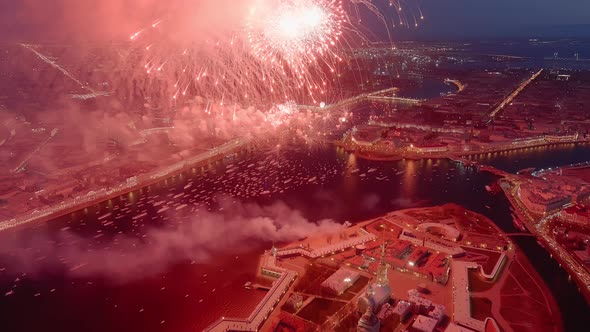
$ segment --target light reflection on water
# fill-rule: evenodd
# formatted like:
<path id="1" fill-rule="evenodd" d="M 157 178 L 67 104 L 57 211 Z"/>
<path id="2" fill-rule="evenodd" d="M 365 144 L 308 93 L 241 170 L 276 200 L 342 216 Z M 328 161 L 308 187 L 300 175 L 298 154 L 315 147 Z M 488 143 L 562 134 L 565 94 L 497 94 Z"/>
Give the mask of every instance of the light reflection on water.
<path id="1" fill-rule="evenodd" d="M 112 285 L 103 281 L 98 277 L 82 281 L 62 273 L 43 276 L 21 289 L 10 298 L 0 297 L 0 311 L 6 313 L 8 326 L 23 326 L 33 331 L 46 326 L 56 326 L 65 331 L 79 331 L 81 327 L 91 326 L 110 331 L 124 331 L 142 329 L 157 331 L 178 331 L 199 330 L 220 316 L 246 316 L 256 303 L 256 297 L 244 290 L 242 285 L 253 278 L 259 253 L 271 243 L 252 243 L 250 251 L 240 253 L 237 261 L 233 252 L 215 255 L 209 264 L 193 265 L 188 262 L 178 262 L 160 274 L 146 277 L 148 281 L 136 281 L 122 285 Z M 338 173 L 317 184 L 304 182 L 299 186 L 274 195 L 246 199 L 266 205 L 282 200 L 306 217 L 311 220 L 331 218 L 339 222 L 364 220 L 398 208 L 454 202 L 491 217 L 504 231 L 514 231 L 506 201 L 501 195 L 491 196 L 484 189 L 495 177 L 447 160 L 367 161 L 332 146 L 309 153 L 293 151 L 275 156 L 287 171 L 264 178 L 264 186 L 271 187 L 304 170 L 305 178 L 325 176 L 325 170 L 334 170 Z M 56 235 L 68 220 L 76 222 L 84 217 L 86 226 L 73 225 L 80 236 L 92 238 L 100 227 L 97 223 L 97 216 L 129 202 L 131 208 L 129 218 L 139 212 L 138 203 L 147 195 L 174 195 L 187 192 L 184 187 L 189 180 L 202 183 L 213 192 L 228 191 L 243 183 L 241 179 L 228 177 L 223 163 L 192 170 L 162 182 L 70 215 L 48 225 Z M 512 172 L 531 166 L 547 167 L 586 160 L 590 154 L 590 146 L 564 145 L 488 154 L 471 157 Z M 557 267 L 547 268 L 552 262 L 540 261 L 544 266 L 544 277 L 555 292 L 566 320 L 577 314 L 581 318 L 580 296 Z M 59 324 L 49 316 L 59 317 L 65 308 L 73 308 L 81 295 L 85 294 L 85 310 L 77 313 L 79 323 Z M 120 307 L 105 306 L 105 294 L 119 294 Z M 262 160 L 264 156 L 244 155 L 247 160 L 235 173 L 247 172 L 246 164 Z M 39 320 L 22 323 L 21 316 L 31 314 L 30 309 L 35 304 Z M 32 295 L 39 291 L 45 293 L 52 288 L 60 289 L 42 302 Z M 525 248 L 529 255 L 542 256 L 543 250 L 533 243 Z M 7 279 L 0 276 L 0 287 L 5 293 L 14 283 L 14 278 Z M 151 311 L 150 319 L 146 319 L 136 311 L 143 307 Z M 164 227 L 171 222 L 155 219 L 151 227 Z M 163 284 L 170 288 L 173 283 L 177 288 L 172 294 L 160 290 Z M 142 234 L 146 229 L 136 230 L 130 227 L 125 232 Z M 190 293 L 191 302 L 184 300 L 185 293 Z M 229 181 L 223 186 L 218 180 L 223 178 Z M 182 201 L 189 198 L 167 199 Z M 149 216 L 155 215 L 155 209 L 150 211 Z M 160 325 L 162 319 L 169 323 Z"/>

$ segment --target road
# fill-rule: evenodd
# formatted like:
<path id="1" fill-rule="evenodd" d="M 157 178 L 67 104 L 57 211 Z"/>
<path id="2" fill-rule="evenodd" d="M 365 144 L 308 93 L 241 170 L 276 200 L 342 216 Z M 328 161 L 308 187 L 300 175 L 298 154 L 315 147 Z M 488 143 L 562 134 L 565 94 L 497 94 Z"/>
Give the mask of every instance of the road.
<path id="1" fill-rule="evenodd" d="M 519 85 L 516 90 L 515 90 L 508 96 L 495 108 L 491 111 L 489 115 L 490 119 L 488 120 L 488 124 L 492 122 L 496 115 L 501 111 L 515 99 L 522 91 L 540 75 L 544 71 L 542 69 L 535 73 L 528 79 Z"/>

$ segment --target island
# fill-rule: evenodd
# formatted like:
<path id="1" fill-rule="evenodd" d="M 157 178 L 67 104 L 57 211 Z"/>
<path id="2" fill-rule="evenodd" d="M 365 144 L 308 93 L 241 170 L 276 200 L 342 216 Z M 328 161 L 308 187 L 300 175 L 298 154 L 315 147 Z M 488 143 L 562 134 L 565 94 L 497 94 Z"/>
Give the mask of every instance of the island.
<path id="1" fill-rule="evenodd" d="M 222 317 L 205 331 L 352 331 L 403 331 L 409 329 L 415 331 L 563 331 L 560 313 L 553 297 L 543 281 L 514 242 L 486 217 L 454 204 L 446 204 L 441 206 L 400 210 L 353 225 L 346 225 L 336 234 L 321 234 L 267 250 L 261 255 L 257 280 L 243 285 L 254 292 L 267 293 L 249 317 L 241 318 Z"/>

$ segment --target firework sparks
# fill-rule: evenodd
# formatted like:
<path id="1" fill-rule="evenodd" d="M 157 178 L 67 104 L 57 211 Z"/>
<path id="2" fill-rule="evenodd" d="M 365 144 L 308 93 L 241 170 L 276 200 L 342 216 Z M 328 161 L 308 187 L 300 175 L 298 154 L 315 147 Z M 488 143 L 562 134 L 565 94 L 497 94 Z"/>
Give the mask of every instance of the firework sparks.
<path id="1" fill-rule="evenodd" d="M 289 101 L 285 103 L 273 106 L 266 116 L 266 120 L 275 128 L 289 121 L 289 120 L 297 111 L 297 105 L 294 101 Z"/>
<path id="2" fill-rule="evenodd" d="M 330 0 L 326 1 L 320 0 L 289 0 L 278 2 L 273 5 L 264 7 L 255 7 L 251 9 L 248 25 L 248 39 L 254 54 L 260 57 L 262 61 L 269 62 L 280 70 L 285 67 L 295 74 L 299 87 L 307 87 L 311 90 L 322 90 L 325 80 L 320 79 L 319 83 L 305 73 L 315 67 L 320 59 L 329 64 L 342 59 L 330 50 L 336 48 L 342 34 L 343 26 L 347 20 L 340 1 Z M 330 71 L 335 70 L 330 65 Z"/>
<path id="3" fill-rule="evenodd" d="M 276 104 L 286 105 L 291 99 L 317 104 L 322 101 L 334 78 L 343 52 L 348 48 L 347 35 L 364 38 L 355 26 L 361 22 L 358 10 L 350 10 L 362 5 L 384 22 L 395 20 L 409 25 L 399 0 L 391 0 L 390 5 L 396 17 L 385 17 L 371 0 L 238 0 L 229 2 L 235 7 L 227 17 L 216 18 L 216 26 L 193 26 L 203 21 L 211 10 L 198 7 L 203 3 L 194 0 L 194 8 L 182 8 L 167 14 L 130 35 L 130 40 L 136 47 L 142 66 L 136 66 L 148 79 L 142 81 L 145 95 L 156 96 L 168 96 L 173 106 L 177 101 L 199 96 L 218 104 L 256 105 L 269 109 Z M 189 24 L 184 25 L 175 24 L 182 16 Z M 204 1 L 213 7 L 217 5 L 215 1 Z M 343 1 L 349 6 L 345 10 Z M 389 27 L 396 23 L 384 24 Z"/>

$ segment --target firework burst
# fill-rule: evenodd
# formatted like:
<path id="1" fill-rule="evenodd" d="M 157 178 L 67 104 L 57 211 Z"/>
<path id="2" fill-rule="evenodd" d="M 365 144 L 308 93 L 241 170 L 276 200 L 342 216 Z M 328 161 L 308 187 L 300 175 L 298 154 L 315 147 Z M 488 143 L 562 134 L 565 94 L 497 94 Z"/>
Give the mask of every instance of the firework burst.
<path id="1" fill-rule="evenodd" d="M 199 96 L 223 106 L 228 104 L 253 105 L 270 110 L 274 104 L 283 104 L 293 100 L 300 102 L 317 104 L 324 100 L 340 61 L 342 52 L 350 47 L 346 38 L 364 38 L 357 28 L 361 21 L 358 6 L 366 7 L 388 28 L 394 24 L 391 17 L 383 15 L 378 6 L 369 0 L 346 0 L 346 10 L 342 0 L 242 0 L 230 1 L 224 4 L 232 7 L 229 14 L 207 21 L 207 15 L 218 12 L 213 7 L 217 2 L 194 0 L 169 13 L 130 35 L 140 66 L 136 66 L 138 72 L 149 78 L 142 80 L 144 93 L 160 101 L 168 95 L 168 101 L 173 105 L 180 101 Z M 408 25 L 408 19 L 402 13 L 402 4 L 396 0 L 388 2 L 396 15 L 394 19 Z M 212 8 L 202 8 L 202 3 L 210 4 Z M 182 25 L 178 21 L 189 22 Z"/>
<path id="2" fill-rule="evenodd" d="M 307 89 L 311 97 L 314 98 L 314 92 L 323 94 L 328 81 L 325 76 L 325 71 L 335 72 L 334 63 L 343 60 L 333 51 L 341 45 L 339 41 L 343 32 L 343 26 L 348 22 L 340 0 L 286 0 L 252 8 L 248 21 L 248 41 L 254 55 L 264 62 L 269 64 L 284 75 L 290 74 L 295 80 L 296 87 L 300 89 Z"/>

